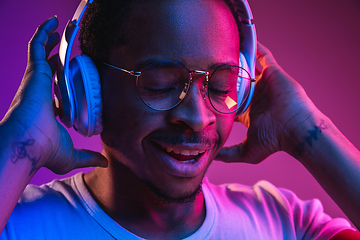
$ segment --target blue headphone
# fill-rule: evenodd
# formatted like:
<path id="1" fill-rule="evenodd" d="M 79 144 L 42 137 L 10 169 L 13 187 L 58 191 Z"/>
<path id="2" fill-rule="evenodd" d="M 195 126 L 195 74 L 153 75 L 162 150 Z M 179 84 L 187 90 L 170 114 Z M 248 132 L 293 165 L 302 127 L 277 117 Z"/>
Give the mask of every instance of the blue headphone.
<path id="1" fill-rule="evenodd" d="M 84 136 L 88 137 L 102 133 L 102 103 L 100 79 L 99 74 L 95 65 L 91 58 L 85 55 L 78 55 L 70 61 L 71 50 L 77 33 L 80 28 L 79 23 L 88 5 L 92 4 L 93 0 L 82 0 L 77 9 L 72 19 L 68 23 L 63 33 L 60 45 L 59 54 L 60 60 L 54 86 L 55 101 L 60 110 L 59 118 L 69 128 L 74 127 L 74 129 Z M 240 53 L 239 60 L 239 65 L 250 73 L 251 79 L 255 79 L 256 30 L 252 21 L 253 17 L 247 0 L 234 0 L 236 11 L 241 20 L 242 30 L 244 34 L 244 50 Z M 238 100 L 243 102 L 243 107 L 239 109 L 235 116 L 237 116 L 244 112 L 249 106 L 255 87 L 255 82 L 251 80 L 250 85 L 249 93 L 246 98 L 244 91 L 238 91 Z"/>

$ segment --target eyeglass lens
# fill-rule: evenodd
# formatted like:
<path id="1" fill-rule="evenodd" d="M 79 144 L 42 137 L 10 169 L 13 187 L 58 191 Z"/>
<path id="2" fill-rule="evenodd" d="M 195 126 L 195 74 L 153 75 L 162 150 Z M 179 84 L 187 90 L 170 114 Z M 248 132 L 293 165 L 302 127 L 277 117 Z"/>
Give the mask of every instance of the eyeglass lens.
<path id="1" fill-rule="evenodd" d="M 137 79 L 137 86 L 140 96 L 146 105 L 156 110 L 165 110 L 173 108 L 180 103 L 185 96 L 190 86 L 190 75 L 189 70 L 179 63 L 174 61 L 158 61 L 147 65 L 141 72 L 141 76 Z M 208 96 L 211 104 L 217 112 L 226 113 L 230 113 L 239 109 L 244 103 L 250 91 L 250 77 L 247 71 L 237 66 L 224 66 L 215 70 L 210 76 L 208 86 Z"/>

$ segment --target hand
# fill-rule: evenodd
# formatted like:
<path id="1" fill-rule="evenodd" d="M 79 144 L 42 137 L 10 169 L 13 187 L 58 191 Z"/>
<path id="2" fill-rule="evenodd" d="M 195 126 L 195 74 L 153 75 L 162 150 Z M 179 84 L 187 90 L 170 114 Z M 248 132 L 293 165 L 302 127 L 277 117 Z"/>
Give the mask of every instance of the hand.
<path id="1" fill-rule="evenodd" d="M 31 139 L 32 146 L 37 150 L 39 160 L 36 167 L 37 169 L 44 166 L 56 173 L 63 174 L 68 172 L 75 168 L 93 166 L 107 166 L 107 160 L 99 153 L 86 150 L 79 150 L 74 148 L 73 143 L 68 133 L 61 124 L 58 123 L 55 117 L 52 98 L 51 92 L 52 84 L 52 78 L 56 70 L 58 59 L 58 53 L 49 58 L 50 51 L 59 43 L 60 38 L 59 34 L 55 31 L 58 25 L 58 21 L 56 17 L 52 17 L 40 25 L 29 43 L 27 68 L 20 86 L 8 111 L 2 122 L 8 128 L 6 132 L 25 132 L 24 135 Z"/>
<path id="2" fill-rule="evenodd" d="M 257 57 L 263 69 L 259 76 L 256 77 L 258 80 L 256 84 L 254 95 L 249 109 L 235 120 L 243 123 L 248 129 L 246 139 L 238 145 L 230 147 L 224 147 L 218 154 L 216 159 L 226 162 L 236 162 L 259 163 L 270 155 L 278 151 L 284 151 L 291 153 L 295 143 L 290 142 L 290 135 L 310 116 L 312 112 L 317 110 L 311 100 L 309 99 L 304 90 L 297 82 L 284 72 L 278 64 L 269 50 L 258 42 L 257 51 Z"/>

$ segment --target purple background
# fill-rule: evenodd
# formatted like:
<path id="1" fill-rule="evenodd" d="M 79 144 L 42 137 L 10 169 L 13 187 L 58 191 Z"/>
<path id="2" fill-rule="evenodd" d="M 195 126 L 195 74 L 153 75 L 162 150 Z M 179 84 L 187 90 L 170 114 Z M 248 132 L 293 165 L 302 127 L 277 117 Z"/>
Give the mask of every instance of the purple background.
<path id="1" fill-rule="evenodd" d="M 271 50 L 281 66 L 304 87 L 307 93 L 314 102 L 337 126 L 348 139 L 359 149 L 360 145 L 360 131 L 359 90 L 360 86 L 358 74 L 360 66 L 360 2 L 356 0 L 346 0 L 342 1 L 326 0 L 249 0 L 252 8 L 257 29 L 258 39 Z M 64 0 L 8 1 L 0 0 L 0 18 L 1 26 L 0 49 L 0 116 L 4 116 L 20 83 L 26 64 L 27 43 L 38 25 L 51 16 L 56 14 L 60 21 L 59 32 L 62 32 L 66 23 L 72 16 L 79 2 L 72 0 Z M 302 199 L 320 198 L 327 213 L 333 217 L 345 216 L 342 212 L 301 164 L 286 154 L 281 152 L 273 155 L 258 165 L 240 164 L 226 164 L 218 162 L 213 163 L 207 174 L 210 180 L 215 183 L 236 182 L 252 185 L 262 179 L 268 180 L 277 186 L 291 189 Z M 85 138 L 70 130 L 76 147 L 101 151 L 101 143 L 99 137 Z M 62 178 L 45 169 L 41 169 L 32 180 L 32 184 L 41 184 L 49 181 L 54 178 Z M 234 144 L 243 140 L 247 129 L 236 123 L 227 144 Z M 88 171 L 91 169 L 83 169 L 80 171 Z M 72 172 L 67 175 L 71 175 L 78 170 Z"/>

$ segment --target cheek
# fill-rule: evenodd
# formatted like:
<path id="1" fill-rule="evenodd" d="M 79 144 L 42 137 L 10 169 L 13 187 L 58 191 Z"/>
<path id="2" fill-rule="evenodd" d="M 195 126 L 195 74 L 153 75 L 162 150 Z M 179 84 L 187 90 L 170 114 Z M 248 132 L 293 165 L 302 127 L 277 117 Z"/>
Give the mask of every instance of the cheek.
<path id="1" fill-rule="evenodd" d="M 129 84 L 122 84 L 122 82 L 126 82 L 125 79 L 117 81 L 114 78 L 104 81 L 102 88 L 103 102 L 103 114 L 104 128 L 106 129 L 115 127 L 114 124 L 119 122 L 119 125 L 130 117 L 134 118 L 136 114 L 136 111 L 133 111 L 137 108 L 136 103 L 136 89 Z"/>
<path id="2" fill-rule="evenodd" d="M 231 114 L 226 114 L 222 115 L 217 118 L 217 131 L 219 135 L 219 147 L 222 147 L 225 143 L 232 129 L 233 123 L 234 123 L 235 113 Z"/>
<path id="3" fill-rule="evenodd" d="M 140 98 L 136 89 L 135 83 L 135 79 L 131 78 L 121 79 L 111 78 L 107 78 L 107 81 L 104 81 L 103 86 L 103 119 L 104 131 L 102 135 L 103 142 L 108 146 L 118 150 L 128 155 L 132 152 L 137 152 L 142 151 L 142 139 L 159 126 L 161 119 L 158 114 L 147 107 Z"/>
<path id="4" fill-rule="evenodd" d="M 142 117 L 141 110 L 141 99 L 138 97 L 135 85 L 130 83 L 135 79 L 120 79 L 109 76 L 103 83 L 102 89 L 103 101 L 103 114 L 104 136 L 111 136 L 112 141 L 119 141 L 123 138 L 131 139 L 134 135 L 126 135 L 127 131 L 141 126 Z"/>

